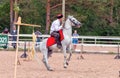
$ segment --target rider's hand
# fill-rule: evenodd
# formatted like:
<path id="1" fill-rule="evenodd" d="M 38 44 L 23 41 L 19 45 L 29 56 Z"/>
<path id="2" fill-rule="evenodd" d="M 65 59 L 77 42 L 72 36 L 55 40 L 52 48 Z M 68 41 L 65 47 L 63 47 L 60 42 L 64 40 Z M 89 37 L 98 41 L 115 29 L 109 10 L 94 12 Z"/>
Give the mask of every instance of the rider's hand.
<path id="1" fill-rule="evenodd" d="M 65 23 L 61 23 L 63 24 L 60 26 L 64 27 Z"/>

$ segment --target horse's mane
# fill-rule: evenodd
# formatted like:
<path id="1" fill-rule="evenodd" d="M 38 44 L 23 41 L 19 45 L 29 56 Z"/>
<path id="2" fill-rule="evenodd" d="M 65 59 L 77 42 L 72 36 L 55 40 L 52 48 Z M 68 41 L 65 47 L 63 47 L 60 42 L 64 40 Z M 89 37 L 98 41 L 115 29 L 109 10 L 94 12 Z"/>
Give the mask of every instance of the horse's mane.
<path id="1" fill-rule="evenodd" d="M 73 16 L 72 15 L 68 15 L 68 19 L 73 18 Z"/>

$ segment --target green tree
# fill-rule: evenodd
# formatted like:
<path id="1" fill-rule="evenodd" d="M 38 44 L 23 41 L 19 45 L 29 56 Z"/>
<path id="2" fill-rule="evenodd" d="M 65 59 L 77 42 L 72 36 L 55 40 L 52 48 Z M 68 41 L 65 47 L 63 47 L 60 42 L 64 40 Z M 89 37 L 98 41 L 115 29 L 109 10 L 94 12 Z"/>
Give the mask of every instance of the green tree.
<path id="1" fill-rule="evenodd" d="M 86 35 L 103 36 L 119 36 L 120 34 L 120 4 L 120 0 L 70 0 L 65 0 L 66 2 L 66 19 L 68 15 L 72 15 L 78 19 L 82 24 L 82 27 L 79 29 L 77 29 L 79 34 L 82 35 Z M 38 29 L 43 33 L 45 33 L 47 28 L 47 30 L 49 30 L 49 28 L 50 24 L 49 23 L 48 29 L 46 25 L 46 18 L 47 12 L 46 10 L 47 0 L 18 0 L 17 6 L 18 5 L 20 9 L 18 15 L 22 17 L 22 22 L 27 23 L 42 25 L 42 27 Z M 9 0 L 0 0 L 0 25 L 1 29 L 0 31 L 1 33 L 5 26 L 6 27 L 10 27 L 10 16 L 9 16 L 10 12 L 10 4 Z M 61 13 L 62 13 L 62 0 L 50 0 L 50 7 L 51 9 L 47 8 L 50 10 L 50 15 L 48 14 L 50 17 L 50 23 L 55 19 L 56 14 Z M 32 33 L 33 27 L 23 27 L 22 25 L 22 29 L 19 31 L 22 33 Z M 13 18 L 14 16 L 15 15 L 11 15 Z M 75 29 L 77 28 L 73 28 L 73 30 Z"/>
<path id="2" fill-rule="evenodd" d="M 2 0 L 4 1 L 0 1 L 0 32 L 2 32 L 6 26 L 8 29 L 10 24 L 9 19 L 10 19 L 9 14 L 10 13 L 9 10 L 10 12 L 9 6 L 10 8 L 9 1 L 5 0 L 7 1 Z"/>

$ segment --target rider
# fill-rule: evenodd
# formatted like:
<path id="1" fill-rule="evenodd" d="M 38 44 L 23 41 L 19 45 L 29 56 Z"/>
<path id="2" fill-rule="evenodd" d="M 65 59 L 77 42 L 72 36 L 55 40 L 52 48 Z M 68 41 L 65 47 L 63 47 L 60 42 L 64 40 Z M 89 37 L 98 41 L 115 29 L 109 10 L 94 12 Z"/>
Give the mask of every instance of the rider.
<path id="1" fill-rule="evenodd" d="M 60 49 L 62 46 L 60 41 L 59 30 L 62 29 L 63 25 L 62 26 L 62 21 L 63 15 L 62 14 L 58 14 L 57 17 L 57 19 L 53 21 L 51 26 L 50 31 L 51 36 L 55 38 L 57 45 L 58 48 Z"/>
<path id="2" fill-rule="evenodd" d="M 63 25 L 62 26 L 62 21 L 63 15 L 62 14 L 58 14 L 57 17 L 57 19 L 53 21 L 50 29 L 50 35 L 55 38 L 57 45 L 57 46 L 59 49 L 63 46 L 62 45 L 60 41 L 59 30 L 62 29 Z M 52 49 L 51 51 L 50 47 L 48 47 L 48 57 L 50 57 L 52 53 Z"/>

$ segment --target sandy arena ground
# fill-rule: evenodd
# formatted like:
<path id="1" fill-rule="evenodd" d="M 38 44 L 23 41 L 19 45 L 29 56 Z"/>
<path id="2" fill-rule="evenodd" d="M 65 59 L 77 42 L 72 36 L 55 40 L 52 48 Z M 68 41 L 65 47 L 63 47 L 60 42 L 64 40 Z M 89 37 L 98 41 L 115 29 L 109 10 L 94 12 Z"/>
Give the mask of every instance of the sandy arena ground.
<path id="1" fill-rule="evenodd" d="M 23 60 L 21 57 L 20 60 L 21 65 L 18 65 L 17 70 L 17 78 L 120 78 L 119 76 L 120 66 L 120 61 L 119 59 L 115 59 L 113 58 L 117 55 L 111 54 L 83 54 L 84 60 L 82 59 L 76 59 L 80 56 L 78 55 L 80 54 L 74 53 L 70 62 L 68 68 L 64 69 L 63 66 L 63 54 L 61 53 L 53 53 L 51 58 L 49 58 L 49 62 L 52 68 L 53 66 L 54 70 L 55 71 L 47 71 L 44 65 L 41 60 L 42 59 L 42 55 L 41 53 L 37 53 L 38 56 L 40 61 L 40 65 L 34 58 L 32 61 L 23 61 Z M 15 55 L 15 51 L 0 51 L 0 78 L 13 78 L 14 76 L 14 67 Z M 24 53 L 20 51 L 18 56 L 19 56 Z"/>

